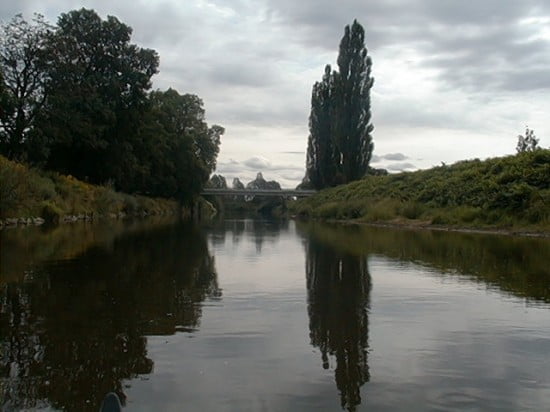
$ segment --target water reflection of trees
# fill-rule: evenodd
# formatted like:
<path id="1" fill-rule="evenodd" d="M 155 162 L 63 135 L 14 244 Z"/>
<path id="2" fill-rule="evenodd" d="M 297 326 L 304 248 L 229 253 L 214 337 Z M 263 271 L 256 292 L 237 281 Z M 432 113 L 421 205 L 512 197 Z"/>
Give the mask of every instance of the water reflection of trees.
<path id="1" fill-rule="evenodd" d="M 118 237 L 106 249 L 98 245 L 68 261 L 61 261 L 40 265 L 27 273 L 26 281 L 6 283 L 0 286 L 0 374 L 0 394 L 2 398 L 2 409 L 20 409 L 40 407 L 44 403 L 63 410 L 96 410 L 103 396 L 113 389 L 123 396 L 122 380 L 152 372 L 153 363 L 147 356 L 145 334 L 172 334 L 179 330 L 190 331 L 200 326 L 201 304 L 206 298 L 218 298 L 220 294 L 213 258 L 209 255 L 204 237 L 189 226 L 168 226 L 159 229 Z"/>
<path id="2" fill-rule="evenodd" d="M 299 223 L 299 230 L 315 234 L 316 238 L 336 248 L 344 249 L 356 255 L 361 253 L 378 254 L 402 261 L 417 263 L 435 268 L 444 276 L 451 275 L 477 282 L 492 288 L 531 300 L 550 302 L 550 268 L 547 263 L 550 259 L 550 240 L 543 238 L 530 238 L 496 235 L 437 231 L 396 229 L 354 226 L 307 224 Z"/>
<path id="3" fill-rule="evenodd" d="M 331 358 L 335 359 L 335 378 L 337 387 L 340 393 L 342 407 L 353 411 L 361 402 L 360 387 L 369 380 L 368 353 L 368 314 L 371 283 L 366 256 L 359 256 L 338 250 L 320 241 L 313 236 L 309 236 L 306 245 L 306 267 L 309 323 L 311 343 L 321 351 L 323 368 L 329 369 Z"/>
<path id="4" fill-rule="evenodd" d="M 245 237 L 253 240 L 258 254 L 261 254 L 265 242 L 272 242 L 278 239 L 281 233 L 288 230 L 289 221 L 284 219 L 257 219 L 243 218 L 241 219 L 224 220 L 216 222 L 210 225 L 209 230 L 209 240 L 213 246 L 220 246 L 225 244 L 226 236 L 231 236 L 231 242 L 236 245 Z"/>

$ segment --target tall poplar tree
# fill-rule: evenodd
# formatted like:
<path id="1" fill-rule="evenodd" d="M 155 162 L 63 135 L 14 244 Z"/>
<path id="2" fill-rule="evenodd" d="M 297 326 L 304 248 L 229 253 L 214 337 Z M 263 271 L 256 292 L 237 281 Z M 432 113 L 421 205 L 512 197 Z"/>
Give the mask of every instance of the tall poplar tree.
<path id="1" fill-rule="evenodd" d="M 338 102 L 336 113 L 338 125 L 334 136 L 335 142 L 342 156 L 341 160 L 345 183 L 362 178 L 367 172 L 373 149 L 373 145 L 371 133 L 374 128 L 371 122 L 370 93 L 374 80 L 371 76 L 372 60 L 367 54 L 367 50 L 365 46 L 365 33 L 363 27 L 355 20 L 351 27 L 346 26 L 344 36 L 341 41 L 338 59 L 339 74 L 335 78 L 335 87 L 341 97 Z"/>
<path id="2" fill-rule="evenodd" d="M 322 81 L 314 84 L 312 94 L 312 105 L 310 119 L 310 132 L 306 164 L 306 181 L 312 186 L 319 189 L 359 179 L 367 173 L 373 149 L 373 145 L 371 133 L 374 128 L 371 122 L 370 90 L 373 85 L 373 79 L 371 75 L 372 61 L 365 46 L 365 33 L 363 27 L 355 20 L 351 26 L 346 26 L 344 35 L 341 41 L 338 59 L 338 71 L 331 72 L 330 66 L 325 67 L 325 74 Z"/>
<path id="3" fill-rule="evenodd" d="M 307 161 L 308 178 L 311 184 L 316 188 L 321 188 L 333 185 L 336 176 L 339 172 L 339 155 L 332 141 L 332 134 L 331 93 L 333 76 L 331 72 L 331 66 L 327 65 L 325 69 L 325 74 L 321 82 L 316 82 L 313 87 L 311 103 L 311 112 L 309 121 L 310 135 L 308 140 Z"/>

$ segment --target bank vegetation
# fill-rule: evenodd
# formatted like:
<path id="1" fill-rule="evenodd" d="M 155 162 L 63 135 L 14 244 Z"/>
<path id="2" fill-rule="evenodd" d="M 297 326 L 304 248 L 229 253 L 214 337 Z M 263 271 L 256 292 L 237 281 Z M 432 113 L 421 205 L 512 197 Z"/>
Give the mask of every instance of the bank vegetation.
<path id="1" fill-rule="evenodd" d="M 451 165 L 443 165 L 429 169 L 383 176 L 368 176 L 361 180 L 321 191 L 313 197 L 296 201 L 290 206 L 291 212 L 297 216 L 330 220 L 352 220 L 358 222 L 441 226 L 485 229 L 492 228 L 550 232 L 550 149 L 539 149 L 501 158 L 494 158 L 482 161 L 478 159 L 461 161 Z"/>
<path id="2" fill-rule="evenodd" d="M 100 218 L 118 218 L 134 216 L 164 215 L 180 213 L 181 209 L 179 203 L 173 200 L 126 194 L 118 192 L 108 185 L 93 185 L 69 176 L 50 171 L 32 168 L 0 156 L 0 218 L 3 225 L 39 223 L 43 221 L 55 223 L 64 221 L 81 220 L 92 220 Z"/>

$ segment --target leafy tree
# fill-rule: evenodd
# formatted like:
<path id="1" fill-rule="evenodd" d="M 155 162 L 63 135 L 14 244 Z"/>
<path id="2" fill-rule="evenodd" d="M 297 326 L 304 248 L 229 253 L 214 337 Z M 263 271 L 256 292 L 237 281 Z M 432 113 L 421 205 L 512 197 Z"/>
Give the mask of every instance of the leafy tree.
<path id="1" fill-rule="evenodd" d="M 244 184 L 241 182 L 239 178 L 234 178 L 232 184 L 232 188 L 236 190 L 244 190 L 245 188 Z"/>
<path id="2" fill-rule="evenodd" d="M 45 68 L 47 57 L 44 52 L 47 35 L 53 28 L 45 22 L 43 16 L 36 14 L 31 23 L 24 20 L 20 13 L 7 24 L 0 27 L 0 152 L 12 159 L 25 159 L 25 146 L 38 114 L 46 100 L 45 84 L 48 78 Z"/>
<path id="3" fill-rule="evenodd" d="M 209 128 L 205 120 L 205 114 L 202 100 L 195 95 L 188 94 L 180 95 L 176 90 L 170 89 L 164 92 L 158 91 L 150 93 L 150 99 L 151 107 L 145 120 L 145 125 L 139 134 L 143 145 L 143 166 L 139 186 L 148 193 L 159 196 L 176 198 L 183 203 L 187 203 L 193 200 L 200 192 L 208 180 L 209 175 L 214 171 L 219 150 L 220 138 L 224 131 L 223 127 L 215 125 Z"/>
<path id="4" fill-rule="evenodd" d="M 214 174 L 207 183 L 207 187 L 211 188 L 220 189 L 227 189 L 227 182 L 225 177 L 221 175 L 215 174 Z"/>
<path id="5" fill-rule="evenodd" d="M 537 139 L 535 135 L 533 130 L 526 127 L 525 136 L 518 135 L 518 141 L 516 149 L 518 153 L 530 151 L 534 151 L 540 148 L 538 146 L 539 139 Z"/>
<path id="6" fill-rule="evenodd" d="M 23 158 L 51 169 L 95 183 L 111 183 L 119 190 L 176 198 L 183 203 L 191 202 L 202 188 L 215 168 L 223 128 L 216 125 L 209 127 L 206 122 L 202 99 L 192 94 L 181 95 L 175 90 L 149 92 L 152 77 L 158 70 L 158 55 L 154 50 L 144 49 L 130 43 L 132 29 L 111 15 L 103 20 L 95 11 L 82 8 L 60 15 L 55 31 L 38 15 L 31 26 L 18 15 L 9 25 L 2 27 L 2 43 L 0 47 L 0 149 L 11 158 Z"/>
<path id="7" fill-rule="evenodd" d="M 341 41 L 338 59 L 338 71 L 331 72 L 331 66 L 326 66 L 323 80 L 314 84 L 312 95 L 312 106 L 310 118 L 310 132 L 306 165 L 306 180 L 314 187 L 318 189 L 356 180 L 364 176 L 368 171 L 373 149 L 373 145 L 371 133 L 374 129 L 371 122 L 370 93 L 373 83 L 371 75 L 372 61 L 367 52 L 364 41 L 365 34 L 362 26 L 355 20 L 351 26 L 346 26 L 344 35 Z"/>
<path id="8" fill-rule="evenodd" d="M 147 91 L 151 85 L 151 78 L 158 70 L 158 57 L 155 51 L 138 47 L 130 42 L 132 29 L 111 15 L 104 21 L 94 10 L 80 9 L 63 14 L 59 17 L 57 30 L 48 38 L 48 53 L 53 57 L 48 69 L 49 80 L 47 88 L 48 101 L 40 120 L 41 142 L 47 142 L 50 152 L 47 161 L 47 167 L 98 183 L 113 180 L 117 188 L 124 189 L 129 186 L 128 177 L 140 161 L 135 155 L 133 138 L 147 105 Z"/>

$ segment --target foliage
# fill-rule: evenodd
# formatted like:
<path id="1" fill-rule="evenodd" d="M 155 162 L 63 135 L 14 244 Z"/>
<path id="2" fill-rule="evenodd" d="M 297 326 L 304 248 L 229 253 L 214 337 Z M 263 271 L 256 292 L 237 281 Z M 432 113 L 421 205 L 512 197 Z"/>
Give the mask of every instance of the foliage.
<path id="1" fill-rule="evenodd" d="M 234 178 L 232 184 L 232 188 L 236 190 L 241 190 L 245 189 L 245 187 L 243 183 L 238 179 L 240 178 Z"/>
<path id="2" fill-rule="evenodd" d="M 370 90 L 374 84 L 371 75 L 372 59 L 368 56 L 364 41 L 365 33 L 363 27 L 355 20 L 351 26 L 346 26 L 344 35 L 341 41 L 338 59 L 338 71 L 331 71 L 330 65 L 326 66 L 323 80 L 313 85 L 310 121 L 310 133 L 308 144 L 305 181 L 318 189 L 352 181 L 359 179 L 367 173 L 373 149 L 370 103 Z"/>
<path id="3" fill-rule="evenodd" d="M 222 127 L 216 125 L 209 127 L 205 121 L 205 114 L 202 101 L 198 96 L 189 94 L 181 95 L 172 88 L 165 92 L 155 91 L 150 94 L 150 108 L 146 115 L 139 137 L 142 147 L 141 173 L 134 188 L 150 195 L 175 198 L 185 203 L 192 201 L 199 193 L 208 180 L 209 175 L 214 171 L 220 143 L 220 138 L 224 131 Z"/>
<path id="4" fill-rule="evenodd" d="M 82 8 L 61 14 L 55 27 L 48 26 L 39 15 L 31 25 L 19 16 L 2 28 L 2 44 L 0 50 L 0 152 L 11 159 L 21 160 L 92 183 L 108 185 L 117 190 L 171 198 L 187 203 L 195 199 L 215 167 L 223 128 L 216 125 L 209 127 L 205 121 L 203 102 L 198 96 L 187 94 L 181 95 L 175 90 L 149 92 L 152 76 L 158 71 L 159 57 L 154 50 L 140 48 L 131 42 L 132 29 L 112 15 L 103 20 L 95 11 Z"/>
<path id="5" fill-rule="evenodd" d="M 526 127 L 525 136 L 518 135 L 518 141 L 516 149 L 518 153 L 537 150 L 539 141 L 536 137 L 533 130 Z"/>
<path id="6" fill-rule="evenodd" d="M 214 174 L 210 179 L 207 184 L 206 186 L 210 188 L 225 189 L 227 189 L 227 182 L 224 176 L 216 174 Z"/>
<path id="7" fill-rule="evenodd" d="M 500 226 L 521 225 L 525 226 L 534 225 L 540 228 L 550 228 L 550 150 L 541 149 L 533 152 L 524 152 L 517 155 L 480 161 L 476 159 L 414 172 L 408 172 L 385 176 L 370 176 L 347 185 L 325 190 L 310 198 L 299 200 L 291 206 L 294 213 L 306 216 L 339 219 L 350 219 L 357 218 L 368 221 L 391 220 L 397 218 L 412 219 L 435 223 L 481 226 L 485 225 Z"/>
<path id="8" fill-rule="evenodd" d="M 25 21 L 20 13 L 7 24 L 0 27 L 0 151 L 10 158 L 21 159 L 25 157 L 25 145 L 36 119 L 46 100 L 45 86 L 48 79 L 48 75 L 45 69 L 47 56 L 44 52 L 46 47 L 46 38 L 52 27 L 45 22 L 43 16 L 36 14 L 31 24 Z"/>
<path id="9" fill-rule="evenodd" d="M 39 217 L 54 222 L 66 215 L 109 216 L 121 216 L 125 215 L 134 216 L 172 214 L 178 212 L 179 208 L 176 202 L 162 199 L 152 199 L 141 196 L 132 196 L 116 192 L 110 186 L 96 186 L 78 180 L 71 176 L 66 176 L 51 172 L 46 172 L 35 169 L 30 169 L 24 165 L 7 159 L 0 155 L 0 218 Z"/>
<path id="10" fill-rule="evenodd" d="M 48 168 L 96 183 L 102 183 L 111 178 L 118 188 L 128 185 L 125 179 L 139 162 L 134 152 L 133 139 L 147 101 L 147 90 L 151 87 L 150 77 L 157 72 L 158 56 L 153 50 L 142 49 L 130 43 L 132 29 L 111 15 L 104 21 L 92 10 L 81 9 L 62 14 L 59 19 L 56 32 L 48 37 L 48 52 L 53 58 L 47 70 L 50 78 L 47 86 L 48 100 L 40 116 L 35 146 L 45 143 L 49 153 L 45 163 Z M 43 152 L 31 160 L 40 161 Z"/>

